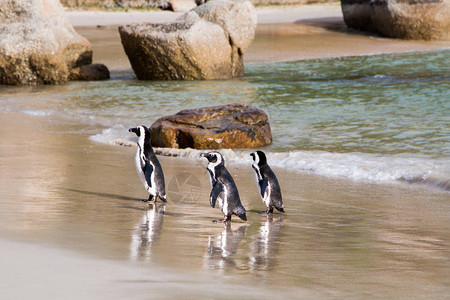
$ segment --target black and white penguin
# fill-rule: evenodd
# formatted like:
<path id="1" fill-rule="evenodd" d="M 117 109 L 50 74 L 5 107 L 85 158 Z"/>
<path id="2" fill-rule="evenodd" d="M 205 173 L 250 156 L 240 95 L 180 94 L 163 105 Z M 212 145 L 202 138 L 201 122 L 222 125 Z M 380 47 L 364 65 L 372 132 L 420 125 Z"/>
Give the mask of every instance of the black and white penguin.
<path id="1" fill-rule="evenodd" d="M 155 154 L 151 145 L 151 135 L 149 130 L 146 126 L 142 125 L 137 127 L 129 129 L 129 132 L 133 132 L 138 136 L 137 149 L 135 160 L 137 171 L 147 191 L 150 195 L 147 201 L 156 201 L 158 196 L 163 202 L 167 202 L 166 197 L 164 175 L 160 164 Z"/>
<path id="2" fill-rule="evenodd" d="M 268 214 L 273 213 L 273 206 L 280 212 L 284 212 L 284 208 L 282 200 L 282 196 L 281 191 L 277 178 L 272 170 L 267 163 L 267 159 L 265 153 L 259 150 L 250 154 L 253 159 L 252 169 L 253 168 L 255 172 L 256 181 L 258 185 L 260 190 L 260 194 L 263 202 L 266 205 L 267 209 L 266 213 Z"/>
<path id="3" fill-rule="evenodd" d="M 217 200 L 219 207 L 224 215 L 224 219 L 216 221 L 214 222 L 226 222 L 231 221 L 231 215 L 234 214 L 243 220 L 247 222 L 246 211 L 241 203 L 238 190 L 232 177 L 225 166 L 223 157 L 219 152 L 213 151 L 212 152 L 202 153 L 200 157 L 205 157 L 208 161 L 207 169 L 209 173 L 210 182 L 212 188 L 210 196 L 210 205 L 214 208 Z"/>

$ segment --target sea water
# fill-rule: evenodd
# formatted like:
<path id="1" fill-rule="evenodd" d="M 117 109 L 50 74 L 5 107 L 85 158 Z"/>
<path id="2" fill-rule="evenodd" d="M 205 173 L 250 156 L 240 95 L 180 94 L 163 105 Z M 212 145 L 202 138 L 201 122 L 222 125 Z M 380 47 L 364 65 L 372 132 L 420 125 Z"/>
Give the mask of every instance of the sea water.
<path id="1" fill-rule="evenodd" d="M 172 114 L 184 109 L 235 103 L 242 103 L 260 108 L 268 114 L 271 125 L 273 144 L 262 149 L 267 152 L 270 164 L 276 168 L 283 168 L 297 172 L 310 171 L 327 176 L 334 176 L 366 181 L 423 183 L 441 189 L 450 191 L 450 49 L 427 52 L 418 52 L 296 61 L 246 64 L 245 77 L 230 80 L 216 81 L 138 81 L 131 70 L 113 73 L 110 81 L 74 82 L 58 86 L 16 87 L 0 87 L 0 111 L 21 113 L 48 118 L 55 118 L 88 125 L 85 130 L 93 141 L 120 146 L 133 145 L 136 139 L 128 133 L 128 128 L 141 124 L 149 126 L 159 117 Z M 223 151 L 228 162 L 250 163 L 249 150 L 228 149 Z M 158 153 L 197 159 L 199 151 L 190 149 L 157 149 Z"/>

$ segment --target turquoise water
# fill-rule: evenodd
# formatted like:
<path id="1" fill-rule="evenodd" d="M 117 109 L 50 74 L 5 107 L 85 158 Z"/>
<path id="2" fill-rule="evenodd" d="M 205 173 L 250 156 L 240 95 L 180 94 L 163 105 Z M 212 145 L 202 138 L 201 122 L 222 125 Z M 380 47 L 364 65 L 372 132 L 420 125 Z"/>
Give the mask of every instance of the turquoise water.
<path id="1" fill-rule="evenodd" d="M 431 53 L 373 56 L 295 62 L 278 64 L 274 69 L 269 71 L 263 66 L 252 68 L 249 75 L 251 81 L 258 84 L 258 104 L 266 105 L 269 110 L 277 114 L 274 126 L 282 128 L 276 138 L 278 142 L 275 147 L 280 150 L 319 150 L 342 153 L 351 152 L 378 153 L 383 154 L 415 153 L 437 157 L 449 157 L 450 153 L 450 91 L 450 50 Z M 270 82 L 264 79 L 270 76 Z"/>
<path id="2" fill-rule="evenodd" d="M 74 82 L 61 86 L 27 87 L 3 87 L 0 96 L 1 110 L 19 112 L 45 117 L 54 117 L 89 124 L 87 131 L 95 141 L 113 144 L 130 144 L 134 142 L 126 129 L 137 124 L 151 124 L 161 116 L 175 113 L 182 109 L 238 102 L 259 107 L 268 113 L 272 128 L 273 144 L 266 148 L 276 167 L 291 168 L 296 171 L 310 170 L 328 176 L 342 176 L 358 180 L 383 181 L 403 180 L 426 183 L 450 190 L 450 49 L 431 52 L 365 56 L 277 63 L 247 64 L 245 77 L 226 81 L 152 82 L 137 81 L 131 71 L 113 74 L 112 80 L 104 82 Z M 238 162 L 245 156 L 243 151 L 226 151 L 229 160 Z M 191 156 L 187 150 L 184 155 Z"/>

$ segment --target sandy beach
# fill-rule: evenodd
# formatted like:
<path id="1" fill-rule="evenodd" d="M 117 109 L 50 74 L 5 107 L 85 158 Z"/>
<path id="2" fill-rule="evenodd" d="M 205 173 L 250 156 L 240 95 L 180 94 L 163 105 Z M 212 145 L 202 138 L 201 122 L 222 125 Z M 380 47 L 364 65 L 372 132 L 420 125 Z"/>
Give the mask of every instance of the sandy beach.
<path id="1" fill-rule="evenodd" d="M 257 213 L 264 208 L 257 192 L 251 167 L 234 164 L 227 165 L 237 183 L 249 220 L 245 223 L 234 217 L 231 226 L 215 225 L 212 220 L 222 218 L 220 211 L 209 206 L 208 199 L 210 190 L 205 162 L 174 157 L 159 156 L 165 174 L 169 203 L 150 205 L 139 200 L 147 196 L 136 173 L 134 163 L 135 148 L 107 145 L 90 140 L 89 136 L 104 129 L 51 116 L 32 116 L 8 111 L 0 116 L 0 233 L 1 299 L 222 299 L 229 298 L 262 299 L 411 299 L 442 299 L 450 295 L 450 231 L 448 191 L 404 183 L 382 184 L 321 176 L 309 172 L 295 173 L 276 168 L 283 192 L 286 213 L 267 218 Z M 450 47 L 450 42 L 403 41 L 383 38 L 346 31 L 338 5 L 279 8 L 258 8 L 257 37 L 245 57 L 247 63 L 439 49 Z M 69 11 L 69 16 L 77 31 L 91 41 L 94 49 L 94 61 L 106 64 L 114 73 L 131 67 L 122 49 L 116 25 L 139 21 L 163 22 L 174 20 L 178 15 L 168 12 L 116 13 Z"/>
<path id="2" fill-rule="evenodd" d="M 413 296 L 417 298 L 438 298 L 448 293 L 448 224 L 448 193 L 419 186 L 362 184 L 348 180 L 318 176 L 310 173 L 296 174 L 276 170 L 283 188 L 287 215 L 275 214 L 272 221 L 256 213 L 263 208 L 254 186 L 252 170 L 238 165 L 227 165 L 241 192 L 243 204 L 247 207 L 249 221 L 244 223 L 235 219 L 229 228 L 210 222 L 221 217 L 221 212 L 208 206 L 209 185 L 204 164 L 175 157 L 160 157 L 167 181 L 169 204 L 154 207 L 139 201 L 146 196 L 137 177 L 133 163 L 134 148 L 103 145 L 90 141 L 87 136 L 63 133 L 70 127 L 76 130 L 76 124 L 65 124 L 39 117 L 8 114 L 1 117 L 1 217 L 2 295 L 9 299 L 56 299 L 63 295 L 69 299 L 89 298 L 102 299 L 149 299 L 165 297 L 202 298 L 220 299 L 233 295 L 249 298 L 359 298 L 362 290 L 370 299 L 380 295 L 390 298 Z M 302 269 L 307 270 L 309 280 L 301 280 Z M 190 184 L 178 183 L 190 177 Z M 363 276 L 369 269 L 371 274 L 370 278 Z M 302 258 L 294 260 L 299 250 Z M 268 279 L 263 274 L 274 272 Z"/>

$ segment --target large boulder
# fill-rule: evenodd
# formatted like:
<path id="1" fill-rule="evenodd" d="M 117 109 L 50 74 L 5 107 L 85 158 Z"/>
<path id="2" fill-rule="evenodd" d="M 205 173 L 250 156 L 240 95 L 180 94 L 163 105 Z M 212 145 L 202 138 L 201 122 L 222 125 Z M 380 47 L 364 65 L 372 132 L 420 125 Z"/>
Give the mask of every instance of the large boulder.
<path id="1" fill-rule="evenodd" d="M 243 55 L 254 38 L 256 26 L 256 12 L 250 1 L 246 0 L 233 1 L 227 0 L 214 0 L 199 6 L 183 15 L 173 23 L 161 24 L 133 24 L 119 27 L 122 43 L 137 78 L 143 80 L 166 80 L 225 79 L 244 75 Z"/>
<path id="2" fill-rule="evenodd" d="M 10 84 L 14 85 L 27 84 L 40 84 L 63 83 L 68 80 L 72 70 L 92 63 L 92 47 L 88 40 L 77 34 L 65 14 L 62 6 L 58 0 L 0 0 L 0 84 Z M 72 79 L 77 79 L 76 75 L 72 75 Z"/>
<path id="3" fill-rule="evenodd" d="M 375 32 L 388 37 L 407 39 L 438 40 L 450 40 L 450 0 L 352 0 L 341 0 L 341 3 L 344 19 L 348 27 L 360 30 Z"/>
<path id="4" fill-rule="evenodd" d="M 153 123 L 150 129 L 152 140 L 152 145 L 158 147 L 183 148 L 208 149 L 235 148 L 253 148 L 265 146 L 272 142 L 270 126 L 267 115 L 261 110 L 250 106 L 239 104 L 231 104 L 227 105 L 195 109 L 191 109 L 183 110 L 174 115 L 162 117 Z"/>

